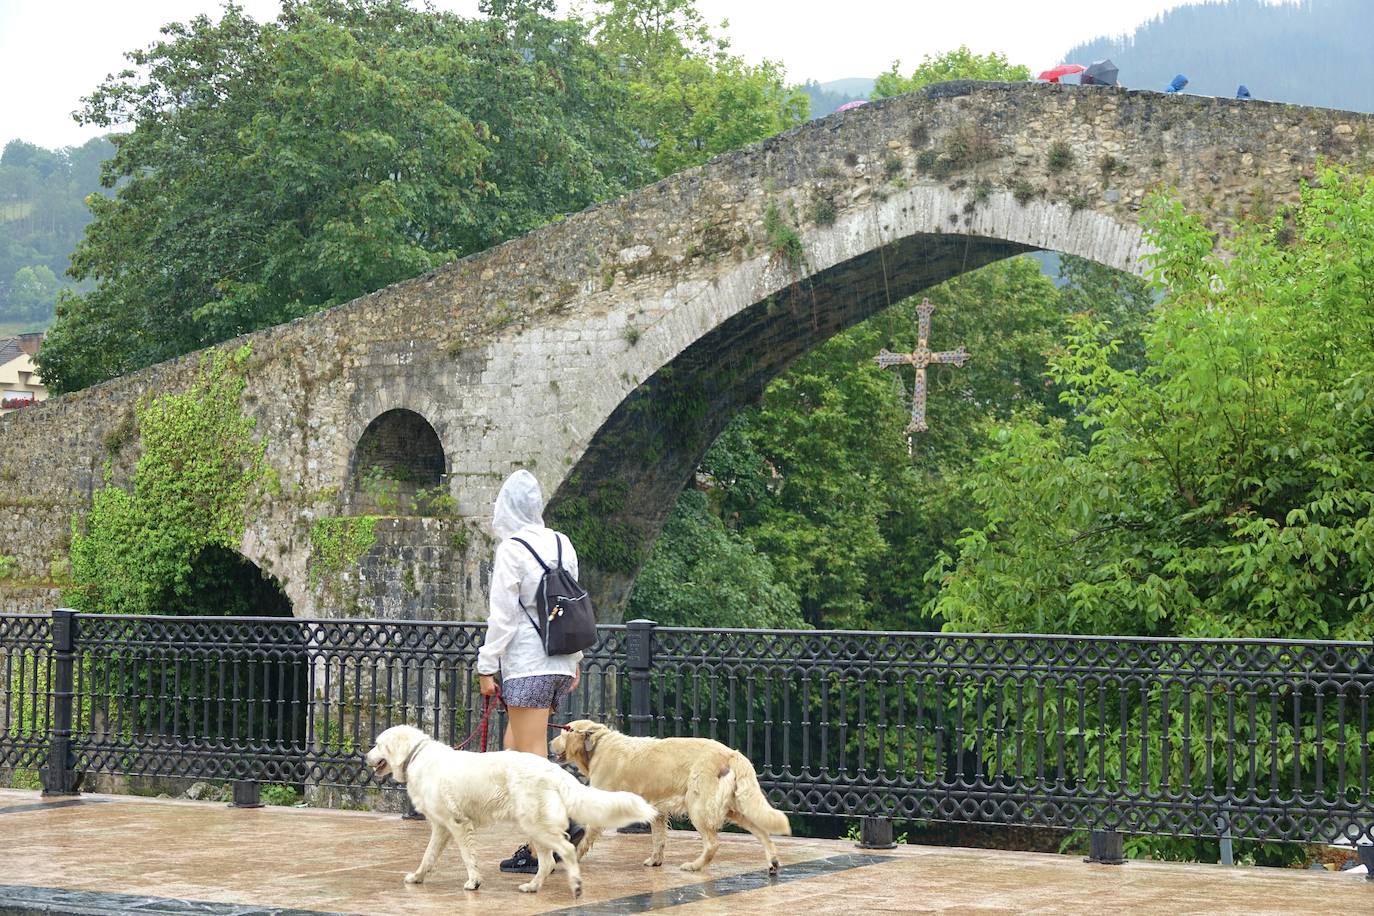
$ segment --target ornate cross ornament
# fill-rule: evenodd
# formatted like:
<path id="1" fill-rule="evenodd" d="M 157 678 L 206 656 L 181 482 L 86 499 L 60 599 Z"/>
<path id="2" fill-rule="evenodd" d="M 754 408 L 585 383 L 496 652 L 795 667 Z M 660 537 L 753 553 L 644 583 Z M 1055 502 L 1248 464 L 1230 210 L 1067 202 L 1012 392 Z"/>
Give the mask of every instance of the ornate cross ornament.
<path id="1" fill-rule="evenodd" d="M 916 308 L 919 316 L 918 345 L 911 354 L 894 354 L 883 348 L 875 359 L 878 366 L 883 367 L 905 364 L 912 364 L 917 371 L 913 394 L 912 419 L 906 430 L 908 434 L 927 430 L 926 415 L 926 367 L 932 363 L 946 363 L 961 367 L 970 357 L 963 347 L 953 351 L 932 352 L 929 347 L 930 319 L 935 307 L 927 298 Z"/>

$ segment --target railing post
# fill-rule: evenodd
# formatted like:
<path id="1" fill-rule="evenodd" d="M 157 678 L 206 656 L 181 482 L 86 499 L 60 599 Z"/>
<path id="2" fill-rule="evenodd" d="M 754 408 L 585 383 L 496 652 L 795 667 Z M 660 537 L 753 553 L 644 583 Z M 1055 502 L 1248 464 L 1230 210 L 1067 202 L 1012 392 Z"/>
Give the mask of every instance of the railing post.
<path id="1" fill-rule="evenodd" d="M 654 631 L 657 625 L 654 621 L 641 619 L 628 622 L 625 655 L 626 666 L 629 670 L 630 696 L 629 734 L 639 737 L 649 736 L 652 719 L 650 708 L 650 670 L 652 666 Z"/>
<path id="2" fill-rule="evenodd" d="M 657 624 L 650 620 L 640 619 L 627 622 L 626 627 L 625 664 L 629 671 L 630 699 L 629 734 L 640 737 L 649 736 L 652 717 L 650 702 L 650 673 L 653 657 L 653 634 Z M 627 834 L 650 833 L 650 827 L 646 822 L 622 826 L 617 832 Z"/>
<path id="3" fill-rule="evenodd" d="M 228 807 L 249 809 L 264 807 L 261 801 L 261 785 L 256 779 L 235 779 L 232 784 L 232 800 Z"/>
<path id="4" fill-rule="evenodd" d="M 1084 861 L 1089 863 L 1117 865 L 1125 863 L 1123 838 L 1121 834 L 1115 830 L 1104 830 L 1092 829 L 1089 836 L 1089 854 Z"/>
<path id="5" fill-rule="evenodd" d="M 897 845 L 894 839 L 894 831 L 892 819 L 885 816 L 860 816 L 860 840 L 857 846 L 863 849 L 892 849 Z"/>
<path id="6" fill-rule="evenodd" d="M 75 757 L 72 747 L 74 657 L 76 611 L 64 608 L 52 611 L 50 627 L 51 641 L 54 653 L 54 664 L 50 689 L 52 700 L 47 766 L 40 769 L 43 796 L 70 796 L 79 794 L 80 779 L 75 770 Z"/>

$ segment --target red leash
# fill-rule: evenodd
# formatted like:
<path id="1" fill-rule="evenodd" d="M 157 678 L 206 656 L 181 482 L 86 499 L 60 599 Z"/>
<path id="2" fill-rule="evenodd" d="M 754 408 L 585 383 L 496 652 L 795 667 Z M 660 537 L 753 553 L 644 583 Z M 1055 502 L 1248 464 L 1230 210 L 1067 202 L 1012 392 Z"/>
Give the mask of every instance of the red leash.
<path id="1" fill-rule="evenodd" d="M 498 687 L 497 691 L 492 695 L 483 697 L 483 711 L 481 720 L 477 728 L 458 744 L 453 746 L 455 750 L 462 750 L 476 737 L 480 735 L 479 752 L 485 753 L 488 745 L 489 724 L 492 712 L 496 709 L 498 703 L 504 709 L 506 705 Z M 569 725 L 550 722 L 548 727 L 565 731 L 572 730 Z"/>
<path id="2" fill-rule="evenodd" d="M 505 704 L 498 687 L 494 695 L 483 695 L 483 712 L 479 726 L 460 743 L 453 747 L 457 750 L 461 750 L 480 734 L 480 752 L 485 753 L 487 749 L 489 725 L 491 715 L 498 705 L 504 708 Z"/>

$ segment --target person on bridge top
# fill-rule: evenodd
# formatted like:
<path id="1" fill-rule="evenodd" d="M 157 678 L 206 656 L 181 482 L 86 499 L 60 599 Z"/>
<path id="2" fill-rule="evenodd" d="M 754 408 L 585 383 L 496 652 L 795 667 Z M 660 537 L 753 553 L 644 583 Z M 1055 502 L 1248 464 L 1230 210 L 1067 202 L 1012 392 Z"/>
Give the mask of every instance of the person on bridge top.
<path id="1" fill-rule="evenodd" d="M 1187 77 L 1182 74 L 1177 74 L 1166 89 L 1166 93 L 1178 93 L 1187 85 L 1189 81 Z"/>
<path id="2" fill-rule="evenodd" d="M 497 694 L 496 674 L 501 674 L 501 695 L 507 706 L 508 722 L 503 747 L 548 757 L 548 719 L 560 701 L 569 695 L 579 682 L 581 653 L 550 656 L 545 651 L 539 632 L 527 609 L 533 609 L 544 569 L 529 549 L 511 538 L 520 537 L 551 566 L 561 546 L 563 567 L 577 578 L 578 557 L 567 537 L 545 526 L 542 517 L 544 502 L 538 481 L 528 470 L 514 472 L 501 487 L 495 503 L 491 529 L 501 541 L 496 550 L 491 577 L 487 631 L 476 662 L 483 696 Z M 539 863 L 525 844 L 509 859 L 500 862 L 502 872 L 536 873 Z M 569 823 L 569 836 L 574 845 L 580 841 L 583 827 Z"/>

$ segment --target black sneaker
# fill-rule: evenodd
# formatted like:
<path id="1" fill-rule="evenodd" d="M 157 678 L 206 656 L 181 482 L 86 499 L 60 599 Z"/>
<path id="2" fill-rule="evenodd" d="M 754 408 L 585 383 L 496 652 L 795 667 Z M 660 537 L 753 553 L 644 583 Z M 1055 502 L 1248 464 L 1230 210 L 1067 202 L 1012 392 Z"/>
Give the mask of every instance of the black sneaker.
<path id="1" fill-rule="evenodd" d="M 511 858 L 501 861 L 499 867 L 500 872 L 511 873 L 534 874 L 538 871 L 538 859 L 532 854 L 528 845 L 521 845 Z"/>

